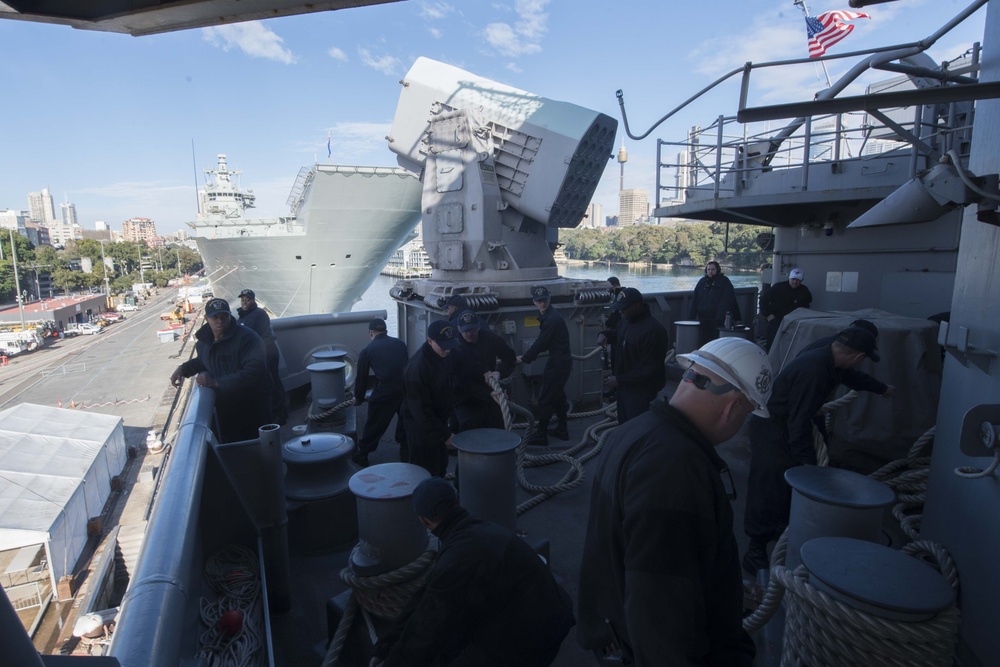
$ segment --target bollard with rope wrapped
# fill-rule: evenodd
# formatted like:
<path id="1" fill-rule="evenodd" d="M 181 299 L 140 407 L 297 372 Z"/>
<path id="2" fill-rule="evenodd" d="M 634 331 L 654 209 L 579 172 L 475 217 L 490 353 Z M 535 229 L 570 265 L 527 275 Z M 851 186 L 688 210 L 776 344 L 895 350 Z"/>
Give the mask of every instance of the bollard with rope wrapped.
<path id="1" fill-rule="evenodd" d="M 794 665 L 829 664 L 907 664 L 950 665 L 957 634 L 959 613 L 956 604 L 945 604 L 924 620 L 892 620 L 832 598 L 810 579 L 808 568 L 800 565 L 794 571 L 785 567 L 789 532 L 787 528 L 779 539 L 771 555 L 769 567 L 770 579 L 757 608 L 743 619 L 743 628 L 754 633 L 767 624 L 785 600 L 787 607 L 784 648 L 781 664 Z M 930 452 L 936 428 L 932 427 L 914 443 L 905 458 L 890 462 L 868 476 L 891 487 L 897 498 L 891 512 L 911 542 L 897 552 L 915 557 L 933 566 L 955 591 L 958 587 L 957 571 L 951 558 L 941 546 L 919 538 L 920 519 L 929 475 Z M 854 391 L 823 406 L 828 425 L 834 412 L 854 398 Z M 825 441 L 817 428 L 813 433 L 819 465 L 829 464 Z"/>

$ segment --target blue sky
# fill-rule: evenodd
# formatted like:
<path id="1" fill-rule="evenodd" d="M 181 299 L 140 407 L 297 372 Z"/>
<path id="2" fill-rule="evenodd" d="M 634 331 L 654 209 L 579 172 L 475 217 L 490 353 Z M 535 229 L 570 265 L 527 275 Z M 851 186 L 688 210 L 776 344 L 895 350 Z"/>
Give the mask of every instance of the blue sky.
<path id="1" fill-rule="evenodd" d="M 300 167 L 327 160 L 327 133 L 332 137 L 334 164 L 395 165 L 385 142 L 395 110 L 400 80 L 417 56 L 427 56 L 528 91 L 601 111 L 621 121 L 614 91 L 624 88 L 631 129 L 639 134 L 669 110 L 725 72 L 743 64 L 806 56 L 805 26 L 800 10 L 789 0 L 705 0 L 701 2 L 667 2 L 663 0 L 410 0 L 403 2 L 139 38 L 14 21 L 0 21 L 0 84 L 4 91 L 0 120 L 0 209 L 27 209 L 27 193 L 49 187 L 57 204 L 68 200 L 76 205 L 80 223 L 91 230 L 99 219 L 118 229 L 127 217 L 152 217 L 161 232 L 177 231 L 196 214 L 195 165 L 199 185 L 221 152 L 259 197 L 254 217 L 288 214 L 285 202 Z M 856 30 L 829 53 L 914 41 L 930 35 L 968 4 L 951 0 L 905 0 L 866 8 L 873 20 L 858 20 Z M 637 142 L 627 140 L 626 187 L 654 188 L 655 138 L 681 140 L 689 125 L 709 125 L 717 115 L 736 113 L 738 80 L 734 80 Z M 752 103 L 809 100 L 823 85 L 818 67 L 810 64 L 778 74 L 755 75 Z M 956 57 L 982 35 L 985 10 L 939 41 L 930 54 L 937 61 Z M 618 164 L 611 159 L 595 198 L 609 215 L 617 213 Z M 814 1 L 810 13 L 849 8 L 846 2 Z M 829 64 L 832 77 L 849 67 L 846 59 Z"/>

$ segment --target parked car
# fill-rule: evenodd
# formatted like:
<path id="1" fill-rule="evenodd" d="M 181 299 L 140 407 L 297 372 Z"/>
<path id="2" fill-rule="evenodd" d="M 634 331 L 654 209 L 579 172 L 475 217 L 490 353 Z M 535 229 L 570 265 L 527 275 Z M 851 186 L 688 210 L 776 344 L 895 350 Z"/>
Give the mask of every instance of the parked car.
<path id="1" fill-rule="evenodd" d="M 126 303 L 122 303 L 117 306 L 117 310 L 120 312 L 131 312 L 139 310 L 138 306 L 132 304 Z"/>
<path id="2" fill-rule="evenodd" d="M 101 319 L 111 323 L 122 321 L 126 318 L 123 314 L 115 312 L 102 312 L 99 316 Z"/>
<path id="3" fill-rule="evenodd" d="M 99 325 L 89 323 L 85 323 L 78 326 L 77 329 L 79 333 L 88 335 L 99 334 L 104 331 L 104 327 Z"/>

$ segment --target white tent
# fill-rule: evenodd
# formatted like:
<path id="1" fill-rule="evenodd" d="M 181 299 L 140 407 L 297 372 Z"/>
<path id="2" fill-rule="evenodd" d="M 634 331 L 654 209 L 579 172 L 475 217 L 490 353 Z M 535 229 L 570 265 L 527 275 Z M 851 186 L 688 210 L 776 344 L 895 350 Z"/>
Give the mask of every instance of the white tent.
<path id="1" fill-rule="evenodd" d="M 127 457 L 123 426 L 121 417 L 28 404 L 21 404 L 0 412 L 0 551 L 40 544 L 44 545 L 52 578 L 53 591 L 61 577 L 70 574 L 88 539 L 87 526 L 89 519 L 100 515 L 111 490 L 111 479 L 122 471 Z"/>

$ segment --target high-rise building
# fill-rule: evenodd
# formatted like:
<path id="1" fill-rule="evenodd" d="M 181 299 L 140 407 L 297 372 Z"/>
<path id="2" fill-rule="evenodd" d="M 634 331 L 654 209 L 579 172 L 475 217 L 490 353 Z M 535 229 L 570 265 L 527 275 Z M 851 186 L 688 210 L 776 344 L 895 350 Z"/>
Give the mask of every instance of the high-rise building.
<path id="1" fill-rule="evenodd" d="M 619 213 L 619 226 L 622 226 L 645 223 L 648 219 L 648 195 L 646 191 L 642 189 L 627 189 L 620 192 Z"/>
<path id="2" fill-rule="evenodd" d="M 109 231 L 109 225 L 104 221 L 95 221 L 95 229 L 98 231 Z"/>
<path id="3" fill-rule="evenodd" d="M 72 226 L 77 224 L 77 216 L 75 204 L 69 202 L 60 204 L 61 212 L 61 219 L 63 223 Z"/>
<path id="4" fill-rule="evenodd" d="M 122 222 L 122 237 L 127 242 L 137 243 L 145 240 L 148 244 L 152 245 L 157 237 L 154 220 L 146 218 L 132 218 Z"/>
<path id="5" fill-rule="evenodd" d="M 41 224 L 48 224 L 56 221 L 54 209 L 53 200 L 48 188 L 44 188 L 39 192 L 33 192 L 28 194 L 29 209 L 30 219 Z"/>
<path id="6" fill-rule="evenodd" d="M 603 207 L 600 203 L 592 202 L 588 208 L 586 219 L 583 222 L 583 226 L 593 228 L 603 227 L 605 224 L 603 213 Z"/>

